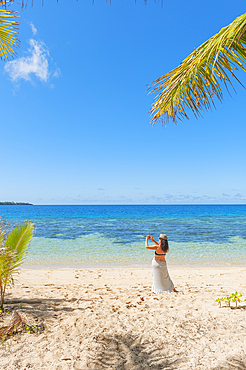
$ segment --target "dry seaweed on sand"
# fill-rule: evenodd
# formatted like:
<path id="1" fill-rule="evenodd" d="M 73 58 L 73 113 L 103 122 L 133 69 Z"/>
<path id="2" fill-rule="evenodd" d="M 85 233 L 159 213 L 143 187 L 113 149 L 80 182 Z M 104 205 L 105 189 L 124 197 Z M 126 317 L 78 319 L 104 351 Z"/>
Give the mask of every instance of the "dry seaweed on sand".
<path id="1" fill-rule="evenodd" d="M 28 319 L 24 313 L 16 310 L 14 309 L 10 318 L 8 325 L 3 325 L 5 326 L 0 327 L 0 337 L 1 339 L 2 337 L 3 343 L 6 338 L 14 333 L 21 332 L 36 333 L 44 330 L 44 326 L 43 324 L 37 325 L 32 324 Z M 8 312 L 6 309 L 5 313 L 7 314 Z"/>

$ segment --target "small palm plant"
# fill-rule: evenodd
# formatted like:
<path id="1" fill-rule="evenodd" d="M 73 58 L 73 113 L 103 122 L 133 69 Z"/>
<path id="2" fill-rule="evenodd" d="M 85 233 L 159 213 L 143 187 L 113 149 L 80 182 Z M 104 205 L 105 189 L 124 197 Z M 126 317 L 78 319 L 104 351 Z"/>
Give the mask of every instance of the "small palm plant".
<path id="1" fill-rule="evenodd" d="M 214 301 L 218 303 L 221 308 L 222 306 L 222 302 L 223 302 L 230 307 L 231 307 L 231 302 L 235 302 L 237 308 L 238 303 L 240 303 L 242 299 L 240 299 L 242 296 L 242 294 L 237 292 L 231 294 L 230 296 L 226 296 L 221 298 L 218 298 Z M 244 300 L 246 301 L 246 297 Z"/>
<path id="2" fill-rule="evenodd" d="M 224 302 L 230 307 L 231 301 L 232 301 L 232 297 L 230 296 L 227 296 L 223 297 Z"/>
<path id="3" fill-rule="evenodd" d="M 242 294 L 237 292 L 233 293 L 232 293 L 230 297 L 233 303 L 234 302 L 236 303 L 236 307 L 237 307 L 237 303 L 240 302 L 241 302 L 240 297 L 242 297 Z"/>
<path id="4" fill-rule="evenodd" d="M 219 305 L 221 309 L 222 300 L 223 302 L 224 298 L 218 298 L 214 301 L 217 302 Z"/>
<path id="5" fill-rule="evenodd" d="M 28 246 L 33 235 L 34 229 L 34 224 L 30 222 L 25 222 L 16 227 L 11 231 L 7 237 L 5 232 L 2 228 L 0 223 L 0 309 L 3 310 L 4 298 L 6 289 L 13 281 L 13 275 L 17 272 L 19 267 L 22 263 Z"/>

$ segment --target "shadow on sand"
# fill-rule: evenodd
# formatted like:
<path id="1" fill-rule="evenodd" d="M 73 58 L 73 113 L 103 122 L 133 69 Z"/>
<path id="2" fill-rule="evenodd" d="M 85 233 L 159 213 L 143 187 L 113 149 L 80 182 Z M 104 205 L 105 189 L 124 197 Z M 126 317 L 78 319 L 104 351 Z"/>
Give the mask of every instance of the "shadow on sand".
<path id="1" fill-rule="evenodd" d="M 177 368 L 181 361 L 180 356 L 176 356 L 176 358 L 169 356 L 166 350 L 162 348 L 158 348 L 158 345 L 155 343 L 144 341 L 138 336 L 134 336 L 130 334 L 122 335 L 105 335 L 101 334 L 93 339 L 97 342 L 97 346 L 96 355 L 91 355 L 88 362 L 89 368 L 96 370 L 110 369 L 117 370 L 135 370 L 150 369 L 155 370 L 166 369 L 173 370 Z"/>
<path id="2" fill-rule="evenodd" d="M 41 298 L 29 299 L 11 299 L 10 294 L 4 304 L 4 311 L 0 313 L 0 328 L 9 327 L 13 321 L 12 316 L 13 312 L 17 312 L 23 315 L 25 319 L 27 319 L 30 324 L 30 326 L 34 327 L 34 325 L 41 330 L 37 331 L 45 331 L 45 323 L 49 322 L 49 320 L 54 320 L 59 318 L 63 314 L 68 314 L 76 310 L 83 312 L 89 307 L 79 308 L 81 307 L 70 307 L 69 301 L 70 302 L 78 301 L 75 299 L 68 300 L 64 299 Z M 22 329 L 19 327 L 10 332 L 11 335 L 16 334 L 24 330 L 25 332 L 25 326 L 22 325 Z"/>
<path id="3" fill-rule="evenodd" d="M 221 363 L 218 367 L 211 369 L 214 370 L 246 370 L 246 358 L 238 357 L 231 357 L 233 358 L 228 358 L 222 365 Z"/>
<path id="4" fill-rule="evenodd" d="M 77 301 L 77 299 L 72 299 L 68 300 L 64 299 L 48 298 L 26 299 L 12 299 L 9 297 L 6 301 L 4 305 L 5 309 L 14 309 L 23 311 L 23 312 L 32 314 L 41 319 L 45 319 L 55 317 L 62 313 L 73 312 L 74 310 L 78 310 L 83 311 L 87 309 L 87 307 L 82 308 L 78 307 L 70 307 L 69 302 Z"/>

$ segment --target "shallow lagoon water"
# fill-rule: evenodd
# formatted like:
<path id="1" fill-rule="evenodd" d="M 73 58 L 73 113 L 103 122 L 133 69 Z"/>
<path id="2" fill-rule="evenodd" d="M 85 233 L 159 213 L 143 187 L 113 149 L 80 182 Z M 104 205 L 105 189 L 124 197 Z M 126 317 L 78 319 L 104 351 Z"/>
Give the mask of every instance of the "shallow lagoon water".
<path id="1" fill-rule="evenodd" d="M 153 235 L 156 240 L 160 233 L 167 233 L 169 240 L 170 251 L 167 257 L 168 263 L 177 267 L 190 266 L 214 266 L 246 266 L 246 206 L 242 205 L 143 205 L 139 206 L 130 205 L 110 206 L 0 206 L 0 214 L 3 220 L 8 222 L 9 229 L 21 222 L 26 220 L 34 222 L 36 226 L 35 235 L 32 241 L 23 267 L 39 268 L 70 267 L 149 267 L 154 253 L 144 248 L 145 238 L 147 234 Z"/>

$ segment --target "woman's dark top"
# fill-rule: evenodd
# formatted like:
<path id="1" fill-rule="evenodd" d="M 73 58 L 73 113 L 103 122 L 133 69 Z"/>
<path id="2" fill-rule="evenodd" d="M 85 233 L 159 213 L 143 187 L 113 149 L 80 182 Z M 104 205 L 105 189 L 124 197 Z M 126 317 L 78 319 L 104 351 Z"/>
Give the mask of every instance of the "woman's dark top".
<path id="1" fill-rule="evenodd" d="M 162 254 L 160 254 L 156 253 L 156 251 L 155 251 L 155 255 L 162 256 L 164 255 L 165 257 L 166 253 Z"/>

